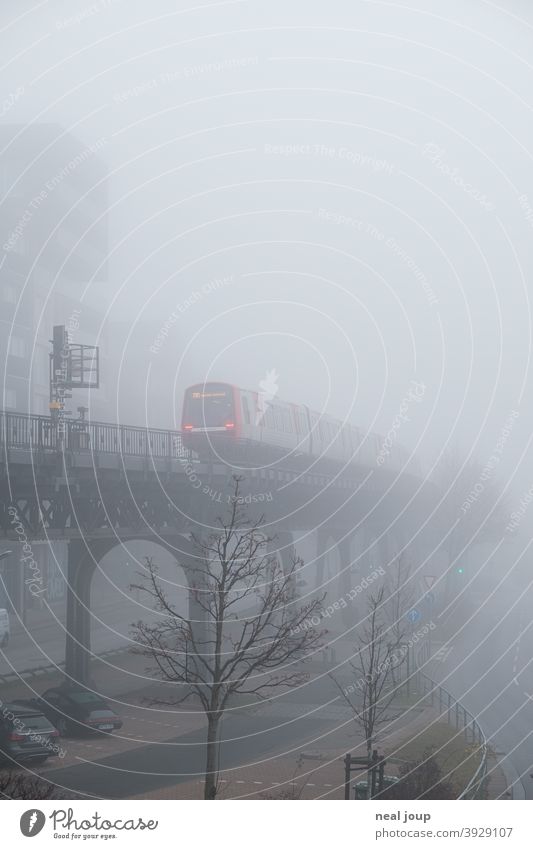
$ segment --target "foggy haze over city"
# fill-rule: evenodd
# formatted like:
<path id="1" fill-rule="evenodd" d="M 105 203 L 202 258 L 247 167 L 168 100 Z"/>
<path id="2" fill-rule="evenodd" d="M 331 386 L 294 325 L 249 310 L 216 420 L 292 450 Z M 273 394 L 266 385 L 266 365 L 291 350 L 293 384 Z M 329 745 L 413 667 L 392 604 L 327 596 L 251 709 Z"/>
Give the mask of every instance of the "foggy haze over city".
<path id="1" fill-rule="evenodd" d="M 533 473 L 532 309 L 533 152 L 531 147 L 533 11 L 525 0 L 451 2 L 336 0 L 328 4 L 249 0 L 141 3 L 136 0 L 21 0 L 1 10 L 2 93 L 0 97 L 0 343 L 2 370 L 0 494 L 0 791 L 5 798 L 99 800 L 281 799 L 484 800 L 533 798 L 531 633 Z M 28 726 L 35 715 L 65 752 L 14 751 L 7 710 Z M 97 707 L 83 716 L 79 704 L 93 698 Z"/>
<path id="2" fill-rule="evenodd" d="M 528 119 L 519 47 L 527 48 L 528 28 L 518 32 L 511 18 L 476 2 L 455 21 L 452 8 L 441 18 L 435 9 L 409 13 L 389 3 L 384 35 L 381 4 L 334 4 L 326 20 L 310 7 L 302 23 L 299 9 L 280 4 L 224 3 L 189 11 L 162 4 L 147 22 L 141 5 L 130 4 L 126 22 L 122 2 L 97 5 L 55 4 L 53 22 L 47 5 L 12 23 L 11 59 L 4 73 L 6 91 L 26 87 L 10 119 L 55 122 L 86 146 L 100 142 L 99 158 L 109 171 L 109 282 L 100 286 L 98 268 L 86 288 L 86 300 L 106 301 L 105 324 L 123 323 L 132 334 L 121 342 L 122 357 L 148 342 L 172 311 L 183 309 L 159 358 L 151 357 L 151 385 L 164 358 L 165 379 L 176 383 L 178 396 L 187 384 L 208 374 L 254 388 L 270 367 L 279 371 L 283 396 L 385 432 L 410 379 L 423 380 L 429 392 L 403 440 L 434 459 L 448 439 L 460 440 L 464 449 L 489 453 L 508 412 L 527 399 L 529 321 L 526 248 L 531 227 L 517 197 L 528 193 Z M 155 399 L 146 414 L 150 423 L 172 423 L 177 411 Z M 485 205 L 438 170 L 440 161 L 470 184 Z M 201 287 L 233 275 L 232 282 L 186 306 Z M 135 410 L 144 409 L 143 384 L 135 386 Z M 17 52 L 36 42 L 22 68 Z M 30 164 L 32 173 L 42 173 L 44 155 Z M 479 34 L 474 23 L 482 9 L 484 27 Z M 120 398 L 134 389 L 124 377 Z M 311 349 L 319 331 L 322 356 Z M 495 57 L 506 67 L 494 78 Z M 512 34 L 513 44 L 506 44 L 501 28 Z"/>

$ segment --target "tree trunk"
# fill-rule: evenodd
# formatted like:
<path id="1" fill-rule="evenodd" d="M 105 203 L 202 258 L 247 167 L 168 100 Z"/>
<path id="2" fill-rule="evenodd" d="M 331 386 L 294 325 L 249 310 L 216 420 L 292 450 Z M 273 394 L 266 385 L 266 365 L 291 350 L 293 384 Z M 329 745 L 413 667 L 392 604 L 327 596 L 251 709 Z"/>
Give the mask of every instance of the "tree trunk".
<path id="1" fill-rule="evenodd" d="M 367 773 L 367 790 L 366 797 L 369 801 L 372 798 L 371 795 L 372 770 L 370 768 Z M 372 740 L 367 738 L 366 744 L 367 748 L 367 761 L 369 765 L 372 760 L 373 743 Z"/>
<path id="2" fill-rule="evenodd" d="M 208 718 L 207 748 L 206 755 L 206 766 L 204 790 L 204 800 L 215 800 L 217 791 L 218 767 L 218 755 L 217 751 L 218 737 L 219 717 L 215 718 Z"/>

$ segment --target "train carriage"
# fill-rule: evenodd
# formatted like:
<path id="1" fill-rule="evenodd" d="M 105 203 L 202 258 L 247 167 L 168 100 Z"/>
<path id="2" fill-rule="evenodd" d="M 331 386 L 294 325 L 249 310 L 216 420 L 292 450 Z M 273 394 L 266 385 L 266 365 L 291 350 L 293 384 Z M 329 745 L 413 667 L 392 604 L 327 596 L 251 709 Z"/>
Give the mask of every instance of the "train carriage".
<path id="1" fill-rule="evenodd" d="M 375 467 L 383 441 L 376 433 L 362 433 L 357 427 L 312 410 L 306 406 L 287 402 L 276 397 L 268 399 L 255 391 L 243 389 L 224 382 L 209 382 L 190 386 L 185 392 L 183 405 L 182 426 L 184 444 L 201 455 L 209 453 L 228 458 L 230 447 L 235 448 L 234 455 L 247 446 L 255 450 L 263 459 L 288 455 L 292 458 L 305 457 Z M 390 453 L 389 464 L 398 467 L 407 460 L 407 455 L 395 445 Z"/>

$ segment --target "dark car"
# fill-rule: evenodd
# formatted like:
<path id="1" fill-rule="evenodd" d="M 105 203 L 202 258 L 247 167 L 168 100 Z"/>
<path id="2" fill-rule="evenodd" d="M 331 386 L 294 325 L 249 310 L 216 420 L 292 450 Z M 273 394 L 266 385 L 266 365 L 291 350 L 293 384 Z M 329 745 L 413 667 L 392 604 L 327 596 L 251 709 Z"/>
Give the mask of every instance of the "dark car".
<path id="1" fill-rule="evenodd" d="M 21 700 L 16 702 L 3 704 L 0 713 L 0 759 L 11 764 L 16 763 L 20 764 L 30 762 L 41 763 L 51 756 L 56 756 L 59 752 L 58 740 L 59 734 L 57 730 L 32 701 Z"/>
<path id="2" fill-rule="evenodd" d="M 109 733 L 122 727 L 122 720 L 101 696 L 91 691 L 81 687 L 60 687 L 47 690 L 35 702 L 44 715 L 50 720 L 62 736 L 76 735 L 88 730 L 100 731 Z"/>

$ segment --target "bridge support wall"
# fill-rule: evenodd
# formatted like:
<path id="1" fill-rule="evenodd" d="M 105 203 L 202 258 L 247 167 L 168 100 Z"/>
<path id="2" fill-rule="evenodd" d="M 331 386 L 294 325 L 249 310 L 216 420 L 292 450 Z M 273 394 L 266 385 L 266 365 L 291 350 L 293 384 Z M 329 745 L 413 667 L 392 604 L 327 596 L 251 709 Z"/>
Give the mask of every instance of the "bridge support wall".
<path id="1" fill-rule="evenodd" d="M 65 678 L 70 683 L 90 684 L 91 679 L 90 670 L 92 654 L 91 649 L 91 583 L 96 568 L 105 555 L 119 544 L 116 537 L 92 540 L 77 539 L 69 541 L 68 546 L 66 633 L 65 658 Z M 172 538 L 128 537 L 128 543 L 133 539 L 148 542 L 156 542 L 166 548 L 176 559 L 183 568 L 189 585 L 188 597 L 189 615 L 196 632 L 197 641 L 200 645 L 205 631 L 205 614 L 199 602 L 198 594 L 201 590 L 201 571 L 198 567 L 198 558 L 189 538 L 180 535 Z"/>

